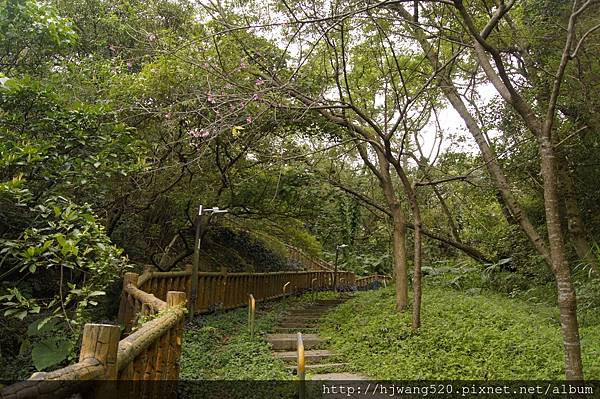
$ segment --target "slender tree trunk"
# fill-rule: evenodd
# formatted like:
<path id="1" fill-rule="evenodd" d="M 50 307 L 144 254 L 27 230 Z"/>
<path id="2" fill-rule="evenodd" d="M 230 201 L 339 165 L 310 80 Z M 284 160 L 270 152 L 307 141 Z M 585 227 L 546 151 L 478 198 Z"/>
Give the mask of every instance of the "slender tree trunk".
<path id="1" fill-rule="evenodd" d="M 416 194 L 415 187 L 411 184 L 405 171 L 405 166 L 393 158 L 392 154 L 388 154 L 387 159 L 394 167 L 401 181 L 411 207 L 414 229 L 413 280 L 413 296 L 412 319 L 412 328 L 414 332 L 419 329 L 421 325 L 421 313 L 422 291 L 421 276 L 422 278 L 422 220 L 418 200 Z"/>
<path id="2" fill-rule="evenodd" d="M 414 225 L 415 223 L 414 238 L 414 263 L 413 286 L 413 298 L 412 321 L 412 330 L 415 331 L 419 329 L 421 325 L 422 288 L 421 278 L 422 280 L 422 239 L 421 228 L 422 224 L 419 211 L 417 209 L 417 213 L 413 215 Z"/>
<path id="3" fill-rule="evenodd" d="M 394 264 L 396 283 L 396 309 L 400 312 L 404 310 L 408 307 L 408 281 L 407 262 L 406 239 L 406 218 L 403 212 L 393 186 L 391 177 L 389 171 L 389 163 L 384 155 L 379 151 L 377 151 L 380 174 L 383 178 L 380 182 L 385 197 L 392 214 L 393 228 L 393 246 Z"/>
<path id="4" fill-rule="evenodd" d="M 377 177 L 387 203 L 390 213 L 392 222 L 393 234 L 392 241 L 394 272 L 396 288 L 396 307 L 399 312 L 405 310 L 408 306 L 408 282 L 407 263 L 406 236 L 407 222 L 394 188 L 389 169 L 390 165 L 383 153 L 376 147 L 373 149 L 377 152 L 378 164 L 377 168 L 369 159 L 365 148 L 360 145 L 356 145 L 359 153 L 365 164 L 369 167 Z"/>
<path id="5" fill-rule="evenodd" d="M 544 198 L 546 218 L 552 263 L 552 269 L 555 275 L 558 291 L 558 300 L 565 355 L 565 371 L 567 380 L 582 380 L 583 378 L 580 343 L 578 329 L 576 297 L 571 278 L 569 266 L 566 259 L 565 248 L 562 232 L 559 207 L 556 164 L 553 146 L 550 138 L 542 136 L 539 140 L 540 145 L 541 171 L 544 181 Z"/>
<path id="6" fill-rule="evenodd" d="M 406 238 L 406 221 L 398 205 L 398 210 L 392 212 L 396 215 L 392 217 L 393 225 L 393 245 L 394 271 L 396 282 L 396 309 L 400 312 L 404 311 L 408 306 L 408 284 L 407 261 Z"/>

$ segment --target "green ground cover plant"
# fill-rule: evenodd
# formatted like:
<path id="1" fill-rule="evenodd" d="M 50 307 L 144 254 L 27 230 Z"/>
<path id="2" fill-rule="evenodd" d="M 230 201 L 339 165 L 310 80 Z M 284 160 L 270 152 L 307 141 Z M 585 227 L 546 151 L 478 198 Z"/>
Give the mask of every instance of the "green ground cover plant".
<path id="1" fill-rule="evenodd" d="M 376 379 L 436 379 L 523 380 L 564 378 L 564 363 L 558 312 L 555 307 L 531 303 L 487 292 L 483 294 L 470 294 L 442 287 L 426 286 L 423 295 L 423 327 L 416 333 L 410 330 L 410 313 L 397 314 L 394 309 L 394 290 L 390 288 L 362 293 L 338 307 L 327 316 L 321 328 L 321 335 L 330 339 L 330 348 L 340 353 L 355 371 L 363 372 Z M 580 329 L 586 379 L 600 379 L 600 327 L 588 324 Z"/>
<path id="2" fill-rule="evenodd" d="M 315 298 L 320 299 L 336 298 L 337 294 L 330 292 L 322 292 L 315 295 L 310 293 L 297 297 L 289 297 L 279 300 L 257 304 L 256 327 L 256 334 L 253 339 L 250 335 L 247 322 L 248 312 L 246 307 L 222 313 L 198 316 L 186 325 L 181 363 L 181 380 L 293 380 L 292 374 L 286 370 L 283 362 L 273 357 L 269 346 L 264 338 L 276 324 L 277 320 L 287 311 L 295 307 L 301 307 Z"/>

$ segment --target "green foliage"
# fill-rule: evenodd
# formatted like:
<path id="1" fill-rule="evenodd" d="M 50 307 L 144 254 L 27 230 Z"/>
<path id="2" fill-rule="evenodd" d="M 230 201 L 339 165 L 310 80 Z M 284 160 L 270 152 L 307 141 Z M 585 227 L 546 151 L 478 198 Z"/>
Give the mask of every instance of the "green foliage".
<path id="1" fill-rule="evenodd" d="M 275 326 L 277 321 L 290 309 L 313 300 L 313 294 L 309 293 L 299 297 L 288 297 L 272 302 L 262 302 L 258 304 L 255 322 L 256 336 L 251 338 L 248 329 L 248 311 L 246 307 L 222 313 L 199 316 L 186 325 L 181 363 L 181 379 L 208 380 L 222 379 L 231 380 L 290 380 L 294 377 L 286 370 L 283 362 L 273 357 L 264 336 Z M 331 292 L 318 292 L 315 298 L 328 299 L 337 298 L 339 294 Z"/>
<path id="2" fill-rule="evenodd" d="M 94 309 L 105 294 L 104 290 L 113 281 L 126 265 L 121 253 L 110 241 L 88 205 L 79 206 L 61 197 L 51 197 L 42 203 L 27 208 L 33 223 L 16 238 L 0 238 L 2 262 L 3 295 L 0 300 L 4 318 L 26 319 L 30 324 L 29 336 L 21 338 L 20 346 L 33 344 L 32 356 L 37 369 L 43 369 L 62 361 L 70 354 L 84 323 L 92 319 Z M 18 276 L 28 276 L 27 280 Z M 36 330 L 30 329 L 35 324 Z"/>
<path id="3" fill-rule="evenodd" d="M 331 338 L 334 349 L 339 351 L 355 370 L 364 372 L 376 379 L 413 380 L 422 379 L 499 379 L 512 380 L 545 379 L 559 380 L 564 377 L 563 350 L 557 309 L 505 298 L 494 294 L 467 294 L 443 288 L 425 286 L 423 297 L 423 325 L 417 333 L 411 332 L 409 312 L 398 314 L 395 310 L 394 293 L 391 288 L 363 293 L 356 298 L 340 306 L 329 315 L 322 329 L 322 334 Z M 600 366 L 597 344 L 599 329 L 595 326 L 581 328 L 584 368 L 588 379 L 600 377 Z"/>
<path id="4" fill-rule="evenodd" d="M 61 362 L 66 359 L 73 349 L 73 343 L 61 337 L 49 337 L 37 343 L 32 350 L 32 359 L 37 370 L 44 370 Z"/>
<path id="5" fill-rule="evenodd" d="M 137 163 L 139 152 L 139 142 L 133 138 L 131 130 L 121 123 L 116 122 L 113 115 L 105 106 L 80 103 L 67 104 L 52 87 L 45 85 L 34 79 L 26 77 L 22 79 L 10 79 L 0 90 L 0 132 L 4 138 L 0 144 L 0 175 L 4 180 L 17 176 L 24 176 L 35 196 L 49 192 L 64 194 L 77 190 L 78 196 L 90 191 L 95 197 L 108 189 L 101 186 L 102 179 L 125 175 L 140 168 Z"/>
<path id="6" fill-rule="evenodd" d="M 253 340 L 250 336 L 247 326 L 248 308 L 242 308 L 219 314 L 198 317 L 192 323 L 187 325 L 185 330 L 181 368 L 181 379 L 187 379 L 274 380 L 291 379 L 291 375 L 285 370 L 283 362 L 273 357 L 269 347 L 263 337 L 264 332 L 268 331 L 273 327 L 278 316 L 293 300 L 289 299 L 279 302 L 259 304 L 255 321 L 258 334 Z"/>
<path id="7" fill-rule="evenodd" d="M 45 63 L 45 57 L 60 54 L 66 48 L 74 44 L 77 40 L 78 36 L 71 21 L 58 15 L 56 8 L 47 3 L 33 0 L 1 0 L 0 5 L 0 58 L 4 67 L 8 69 L 19 67 L 34 68 L 36 62 Z"/>

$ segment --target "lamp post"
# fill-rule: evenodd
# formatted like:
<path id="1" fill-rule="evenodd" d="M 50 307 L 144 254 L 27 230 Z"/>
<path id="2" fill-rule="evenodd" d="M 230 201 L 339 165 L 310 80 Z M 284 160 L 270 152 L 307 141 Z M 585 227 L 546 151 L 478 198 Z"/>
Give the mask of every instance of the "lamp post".
<path id="1" fill-rule="evenodd" d="M 191 320 L 194 316 L 198 294 L 198 283 L 199 261 L 199 255 L 202 237 L 201 226 L 201 217 L 205 214 L 211 215 L 228 212 L 228 210 L 222 210 L 217 207 L 203 209 L 203 205 L 200 205 L 197 216 L 195 220 L 195 242 L 192 269 L 191 280 L 190 311 L 189 319 Z"/>
<path id="2" fill-rule="evenodd" d="M 343 244 L 341 245 L 337 245 L 336 248 L 336 253 L 334 267 L 334 274 L 333 288 L 337 293 L 337 284 L 338 266 L 338 262 L 339 250 L 344 248 L 348 246 L 349 245 Z"/>

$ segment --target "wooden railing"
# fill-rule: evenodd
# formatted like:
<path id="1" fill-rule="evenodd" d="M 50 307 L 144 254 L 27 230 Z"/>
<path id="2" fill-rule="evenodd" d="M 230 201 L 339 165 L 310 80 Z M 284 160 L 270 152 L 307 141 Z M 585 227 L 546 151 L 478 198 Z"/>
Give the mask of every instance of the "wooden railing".
<path id="1" fill-rule="evenodd" d="M 126 337 L 120 340 L 121 330 L 119 326 L 103 324 L 85 324 L 78 363 L 55 371 L 34 373 L 28 380 L 7 387 L 0 392 L 0 399 L 61 398 L 80 393 L 84 398 L 167 398 L 176 396 L 176 390 L 168 385 L 178 379 L 184 321 L 187 301 L 186 296 L 191 290 L 191 270 L 168 272 L 157 272 L 147 267 L 143 274 L 125 273 L 119 311 L 119 321 L 125 328 Z M 246 306 L 250 293 L 258 302 L 308 291 L 325 290 L 333 288 L 334 273 L 329 271 L 315 271 L 260 273 L 230 273 L 224 272 L 201 272 L 198 277 L 200 290 L 195 307 L 197 314 Z M 377 275 L 357 278 L 353 272 L 338 271 L 338 289 L 367 287 L 375 281 L 387 281 L 389 277 Z M 124 384 L 116 381 L 137 381 L 138 383 Z"/>
<path id="2" fill-rule="evenodd" d="M 390 283 L 388 282 L 392 279 L 388 276 L 382 275 L 372 275 L 364 277 L 358 278 L 355 281 L 355 285 L 359 290 L 362 289 L 368 289 L 373 283 L 378 282 L 385 284 Z"/>
<path id="3" fill-rule="evenodd" d="M 186 293 L 173 291 L 166 292 L 164 301 L 135 287 L 129 283 L 124 288 L 126 300 L 121 302 L 121 311 L 133 320 L 142 316 L 150 318 L 124 339 L 120 340 L 120 326 L 103 324 L 85 324 L 78 363 L 55 371 L 35 373 L 26 381 L 9 386 L 0 392 L 1 399 L 56 398 L 63 398 L 75 394 L 79 394 L 86 398 L 164 398 L 175 397 L 176 392 L 168 387 L 170 383 L 178 379 L 186 301 Z M 152 384 L 132 384 L 118 383 L 115 381 L 156 381 Z M 134 323 L 129 323 L 130 330 Z"/>
<path id="4" fill-rule="evenodd" d="M 334 272 L 312 271 L 260 273 L 232 273 L 223 272 L 199 272 L 198 277 L 198 283 L 199 291 L 195 308 L 197 313 L 207 313 L 217 310 L 227 310 L 248 305 L 248 295 L 252 294 L 257 301 L 262 301 L 313 290 L 325 290 L 333 288 Z M 191 271 L 188 266 L 187 271 L 161 272 L 147 270 L 140 276 L 134 273 L 126 273 L 124 280 L 124 286 L 119 319 L 129 330 L 135 321 L 133 316 L 143 309 L 143 305 L 141 301 L 143 291 L 147 312 L 153 311 L 149 304 L 158 299 L 162 300 L 166 292 L 177 289 L 183 289 L 190 294 L 191 278 Z M 351 272 L 342 271 L 338 273 L 339 288 L 354 286 L 355 281 L 355 274 Z M 127 309 L 136 309 L 133 315 L 127 313 Z"/>
<path id="5" fill-rule="evenodd" d="M 334 272 L 334 266 L 320 259 L 316 259 L 311 257 L 307 255 L 301 250 L 295 247 L 289 245 L 285 245 L 288 251 L 288 256 L 289 260 L 295 261 L 301 264 L 306 270 L 313 271 L 323 271 Z"/>

